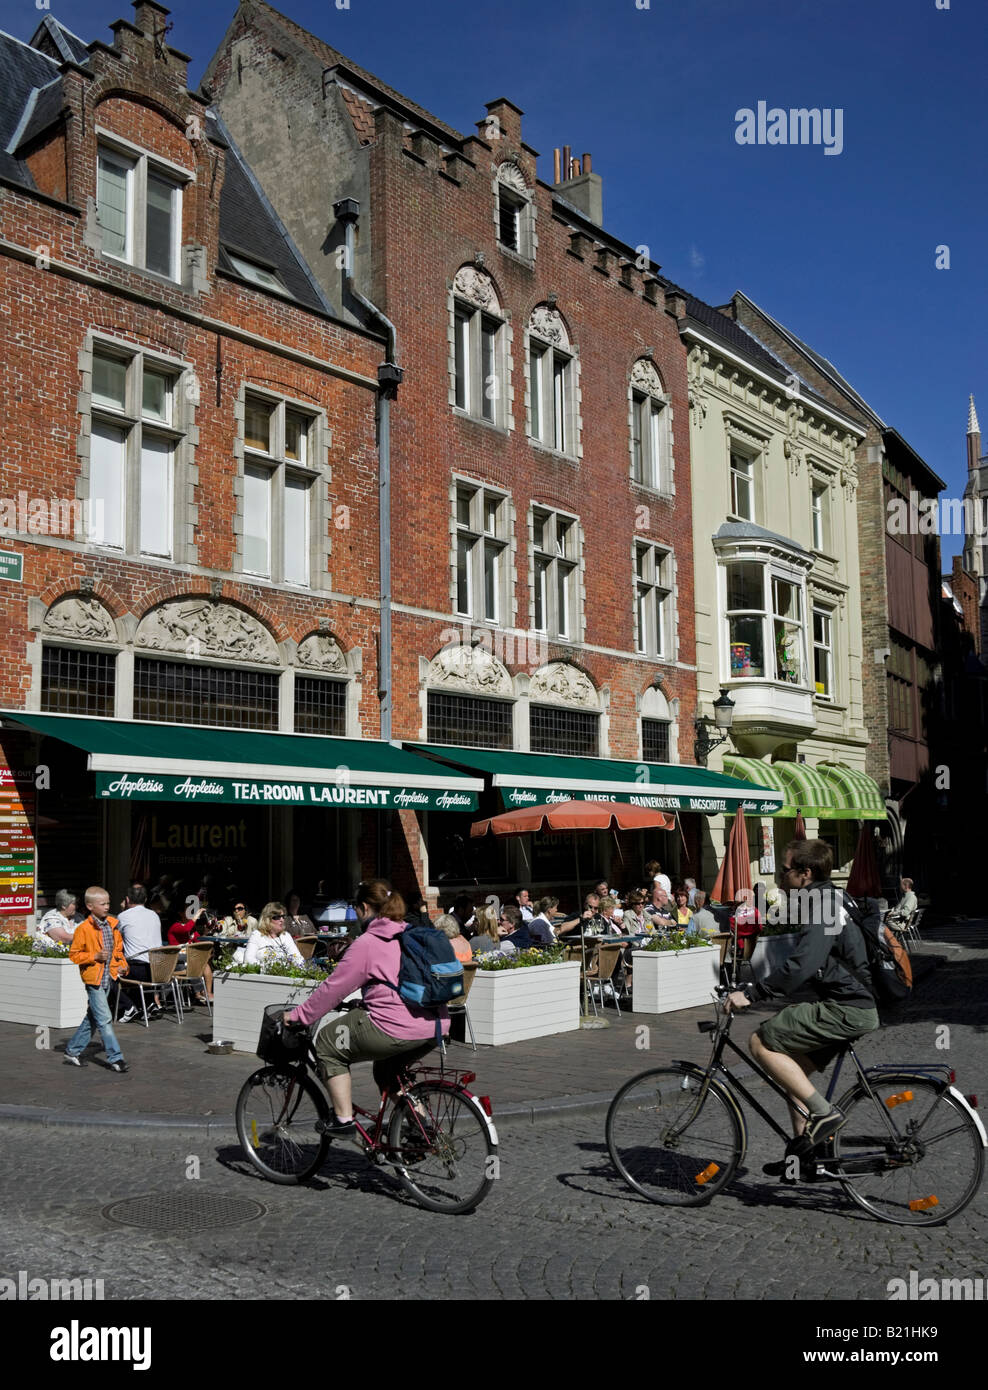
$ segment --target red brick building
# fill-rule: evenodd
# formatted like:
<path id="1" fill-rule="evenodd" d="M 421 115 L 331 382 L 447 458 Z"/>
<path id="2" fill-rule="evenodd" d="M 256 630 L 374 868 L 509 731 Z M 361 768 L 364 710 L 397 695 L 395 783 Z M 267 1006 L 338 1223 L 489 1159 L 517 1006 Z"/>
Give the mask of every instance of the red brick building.
<path id="1" fill-rule="evenodd" d="M 31 913 L 32 831 L 37 831 L 40 904 L 58 888 L 106 881 L 116 899 L 131 873 L 178 878 L 193 892 L 206 871 L 221 895 L 231 877 L 255 908 L 298 876 L 304 894 L 322 878 L 347 891 L 356 872 L 375 869 L 375 815 L 343 808 L 386 806 L 396 786 L 420 787 L 419 761 L 376 743 L 356 763 L 352 743 L 325 744 L 319 736 L 375 741 L 380 731 L 375 651 L 380 611 L 376 410 L 385 344 L 380 331 L 346 323 L 310 272 L 240 152 L 186 81 L 187 58 L 164 41 L 165 9 L 137 0 L 134 20 L 113 23 L 113 44 L 85 43 L 46 16 L 30 45 L 0 36 L 0 301 L 3 305 L 5 440 L 0 606 L 5 641 L 0 694 L 7 817 L 0 847 L 0 903 L 10 927 Z"/>
<path id="2" fill-rule="evenodd" d="M 360 295 L 394 324 L 394 358 L 405 374 L 391 414 L 393 737 L 409 742 L 651 764 L 690 762 L 696 699 L 686 357 L 676 326 L 681 306 L 652 263 L 611 236 L 601 224 L 601 182 L 588 159 L 572 161 L 565 150 L 553 184 L 536 176 L 537 153 L 523 141 L 522 113 L 507 98 L 489 103 L 474 135 L 462 135 L 265 4 L 239 8 L 204 78 L 215 104 L 326 293 L 363 324 L 379 323 Z M 430 812 L 427 823 L 403 816 L 404 836 L 421 883 L 500 887 L 521 875 L 537 884 L 571 877 L 572 849 L 536 842 L 531 865 L 504 846 L 464 843 L 462 826 Z M 688 873 L 697 831 L 685 816 L 685 835 L 649 840 L 649 849 Z M 601 842 L 594 867 L 623 883 L 639 875 L 641 842 L 625 864 Z M 483 805 L 502 805 L 492 790 Z"/>

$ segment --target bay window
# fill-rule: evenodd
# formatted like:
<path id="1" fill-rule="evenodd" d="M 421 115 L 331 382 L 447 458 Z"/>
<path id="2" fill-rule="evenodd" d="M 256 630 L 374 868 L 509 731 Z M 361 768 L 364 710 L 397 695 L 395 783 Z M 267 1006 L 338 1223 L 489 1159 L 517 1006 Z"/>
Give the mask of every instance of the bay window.
<path id="1" fill-rule="evenodd" d="M 804 587 L 802 577 L 766 559 L 743 559 L 727 563 L 725 605 L 728 669 L 729 679 L 768 679 L 804 687 L 807 683 L 805 650 Z"/>

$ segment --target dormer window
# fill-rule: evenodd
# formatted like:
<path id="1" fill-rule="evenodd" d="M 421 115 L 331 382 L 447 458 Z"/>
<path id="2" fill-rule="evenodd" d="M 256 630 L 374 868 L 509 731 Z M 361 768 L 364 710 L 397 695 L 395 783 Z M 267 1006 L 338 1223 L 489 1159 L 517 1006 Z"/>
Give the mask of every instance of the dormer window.
<path id="1" fill-rule="evenodd" d="M 276 271 L 248 258 L 234 253 L 228 250 L 227 254 L 231 267 L 239 275 L 262 288 L 284 295 L 288 294 L 287 288 Z"/>
<path id="2" fill-rule="evenodd" d="M 505 163 L 499 167 L 495 181 L 495 219 L 497 240 L 500 248 L 530 261 L 534 260 L 535 252 L 534 221 L 534 208 L 531 193 L 519 168 L 515 164 Z"/>
<path id="3" fill-rule="evenodd" d="M 174 172 L 145 155 L 101 144 L 98 152 L 97 217 L 102 233 L 102 254 L 177 281 L 180 279 L 180 251 L 182 220 L 182 179 Z"/>

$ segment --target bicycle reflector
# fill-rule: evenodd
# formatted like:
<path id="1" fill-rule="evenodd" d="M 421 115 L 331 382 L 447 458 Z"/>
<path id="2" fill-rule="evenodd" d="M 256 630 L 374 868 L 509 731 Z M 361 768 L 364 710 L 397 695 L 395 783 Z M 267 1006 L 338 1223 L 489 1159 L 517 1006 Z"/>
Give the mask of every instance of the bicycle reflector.
<path id="1" fill-rule="evenodd" d="M 935 1195 L 931 1195 L 925 1198 L 912 1200 L 908 1203 L 910 1211 L 923 1211 L 939 1205 L 938 1199 Z"/>
<path id="2" fill-rule="evenodd" d="M 720 1170 L 719 1165 L 712 1161 L 703 1171 L 696 1176 L 695 1180 L 698 1185 L 704 1185 L 714 1177 Z"/>
<path id="3" fill-rule="evenodd" d="M 491 1098 L 488 1096 L 481 1096 L 477 1098 L 483 1110 L 488 1117 L 492 1117 L 492 1109 Z"/>
<path id="4" fill-rule="evenodd" d="M 465 1072 L 460 1075 L 459 1080 L 461 1085 L 467 1086 L 475 1080 L 476 1073 Z"/>
<path id="5" fill-rule="evenodd" d="M 952 1068 L 949 1072 L 949 1082 L 951 1085 L 955 1084 L 956 1079 L 955 1072 Z"/>
<path id="6" fill-rule="evenodd" d="M 966 1097 L 968 1102 L 972 1108 L 978 1108 L 978 1100 L 977 1095 L 970 1095 Z"/>
<path id="7" fill-rule="evenodd" d="M 895 1094 L 886 1098 L 885 1103 L 890 1110 L 893 1109 L 900 1104 L 909 1102 L 914 1099 L 914 1095 L 911 1089 Z"/>

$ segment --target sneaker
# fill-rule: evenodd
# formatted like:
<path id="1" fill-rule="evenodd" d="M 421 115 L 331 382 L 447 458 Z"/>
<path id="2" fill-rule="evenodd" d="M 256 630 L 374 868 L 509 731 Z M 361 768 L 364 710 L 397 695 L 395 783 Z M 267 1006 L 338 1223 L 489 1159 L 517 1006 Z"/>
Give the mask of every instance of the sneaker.
<path id="1" fill-rule="evenodd" d="M 125 1073 L 129 1071 L 129 1066 L 124 1060 L 117 1061 L 108 1063 L 109 1069 L 117 1073 Z"/>
<path id="2" fill-rule="evenodd" d="M 328 1119 L 317 1121 L 314 1127 L 317 1133 L 335 1137 L 345 1137 L 353 1134 L 357 1131 L 353 1119 L 341 1123 L 333 1113 Z"/>
<path id="3" fill-rule="evenodd" d="M 139 1011 L 136 1006 L 130 1006 L 120 1017 L 119 1022 L 126 1023 L 137 1017 Z"/>
<path id="4" fill-rule="evenodd" d="M 72 1054 L 66 1051 L 64 1055 L 65 1062 L 81 1069 L 85 1065 L 77 1054 Z"/>
<path id="5" fill-rule="evenodd" d="M 787 1141 L 783 1159 L 764 1164 L 761 1171 L 768 1176 L 784 1178 L 789 1170 L 791 1158 L 795 1156 L 801 1161 L 809 1154 L 811 1147 L 805 1136 L 800 1136 Z"/>
<path id="6" fill-rule="evenodd" d="M 804 1133 L 812 1148 L 816 1148 L 832 1138 L 843 1126 L 848 1118 L 836 1108 L 821 1116 L 810 1116 L 807 1122 Z"/>
<path id="7" fill-rule="evenodd" d="M 164 1010 L 162 1005 L 157 1003 L 153 1003 L 147 1008 L 148 1018 L 155 1018 L 163 1014 Z"/>

